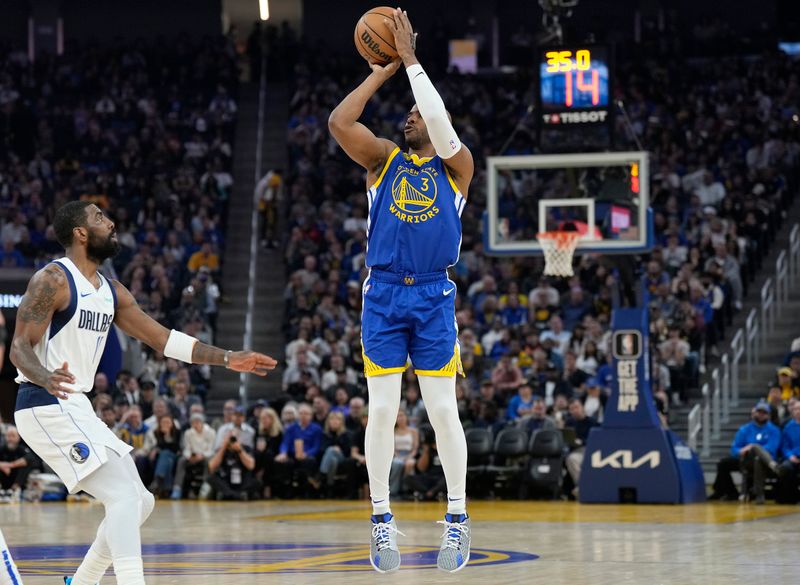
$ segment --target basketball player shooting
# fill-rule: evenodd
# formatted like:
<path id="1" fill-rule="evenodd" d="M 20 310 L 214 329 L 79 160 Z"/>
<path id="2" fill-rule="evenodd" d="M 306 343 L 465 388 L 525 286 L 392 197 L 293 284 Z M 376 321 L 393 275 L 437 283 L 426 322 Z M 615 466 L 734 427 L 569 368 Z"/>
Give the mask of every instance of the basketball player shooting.
<path id="1" fill-rule="evenodd" d="M 54 230 L 67 255 L 45 266 L 34 275 L 21 302 L 10 357 L 18 372 L 19 391 L 14 413 L 19 433 L 30 448 L 54 470 L 72 493 L 83 490 L 104 504 L 106 514 L 93 544 L 71 581 L 71 585 L 95 585 L 112 562 L 119 585 L 144 585 L 139 526 L 149 517 L 155 500 L 142 484 L 132 458 L 128 455 L 132 448 L 121 440 L 97 417 L 85 393 L 90 392 L 111 324 L 167 356 L 188 363 L 225 366 L 232 370 L 265 376 L 277 364 L 273 358 L 251 351 L 230 351 L 207 345 L 183 333 L 168 330 L 143 312 L 130 292 L 118 281 L 111 281 L 98 272 L 98 265 L 120 251 L 114 224 L 96 205 L 77 200 L 60 207 L 54 218 Z"/>
<path id="2" fill-rule="evenodd" d="M 467 565 L 470 547 L 470 521 L 465 508 L 467 448 L 455 398 L 455 377 L 461 366 L 455 319 L 455 284 L 448 279 L 447 269 L 458 260 L 461 237 L 461 218 L 474 168 L 470 150 L 460 143 L 443 102 L 415 55 L 415 35 L 406 13 L 398 9 L 385 22 L 393 32 L 399 58 L 384 66 L 371 64 L 372 73 L 336 107 L 329 119 L 330 132 L 348 155 L 367 170 L 367 195 L 369 208 L 367 265 L 370 271 L 363 288 L 362 342 L 369 395 L 369 420 L 366 432 L 366 456 L 373 510 L 370 562 L 379 573 L 399 569 L 398 531 L 389 503 L 389 474 L 394 451 L 394 426 L 399 407 L 402 375 L 410 358 L 417 375 L 424 403 L 436 435 L 436 441 L 448 488 L 448 505 L 437 567 L 452 573 Z M 403 64 L 416 102 L 407 116 L 404 132 L 408 151 L 403 153 L 392 141 L 378 137 L 358 121 L 368 101 Z"/>

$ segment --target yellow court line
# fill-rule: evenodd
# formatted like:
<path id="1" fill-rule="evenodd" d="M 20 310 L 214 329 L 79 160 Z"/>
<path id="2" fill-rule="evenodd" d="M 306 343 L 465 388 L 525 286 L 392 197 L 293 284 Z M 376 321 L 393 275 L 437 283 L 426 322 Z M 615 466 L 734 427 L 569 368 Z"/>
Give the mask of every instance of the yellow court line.
<path id="1" fill-rule="evenodd" d="M 682 505 L 643 505 L 583 504 L 571 502 L 488 501 L 479 501 L 468 504 L 469 512 L 475 522 L 597 523 L 688 524 L 725 524 L 800 514 L 798 507 L 775 505 L 756 506 L 748 504 L 730 503 L 709 503 Z M 349 505 L 327 510 L 303 511 L 258 516 L 256 520 L 271 521 L 367 521 L 369 513 L 368 503 L 357 507 Z M 392 504 L 393 512 L 404 521 L 433 521 L 444 513 L 444 505 L 437 503 L 419 503 L 400 502 Z"/>

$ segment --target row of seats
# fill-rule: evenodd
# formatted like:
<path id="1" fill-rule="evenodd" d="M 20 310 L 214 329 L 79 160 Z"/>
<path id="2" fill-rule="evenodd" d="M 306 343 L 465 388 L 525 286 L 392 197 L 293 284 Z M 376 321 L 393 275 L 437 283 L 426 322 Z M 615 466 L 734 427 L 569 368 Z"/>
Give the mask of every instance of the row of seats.
<path id="1" fill-rule="evenodd" d="M 563 464 L 568 450 L 562 432 L 556 429 L 541 429 L 529 434 L 523 429 L 509 427 L 501 430 L 495 438 L 489 429 L 479 428 L 470 428 L 465 431 L 468 451 L 468 476 L 472 490 L 479 493 L 488 491 L 490 495 L 516 490 L 515 497 L 526 498 L 533 494 L 545 494 L 553 498 L 560 497 L 563 479 Z"/>

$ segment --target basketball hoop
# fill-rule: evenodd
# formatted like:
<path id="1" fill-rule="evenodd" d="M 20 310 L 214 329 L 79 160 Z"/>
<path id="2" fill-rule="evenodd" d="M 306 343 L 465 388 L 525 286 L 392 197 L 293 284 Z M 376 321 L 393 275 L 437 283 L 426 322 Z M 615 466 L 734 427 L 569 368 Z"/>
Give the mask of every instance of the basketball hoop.
<path id="1" fill-rule="evenodd" d="M 574 231 L 552 231 L 537 234 L 537 239 L 540 244 L 544 254 L 546 263 L 544 273 L 545 275 L 565 277 L 573 276 L 572 263 L 573 256 L 581 236 L 580 232 Z"/>

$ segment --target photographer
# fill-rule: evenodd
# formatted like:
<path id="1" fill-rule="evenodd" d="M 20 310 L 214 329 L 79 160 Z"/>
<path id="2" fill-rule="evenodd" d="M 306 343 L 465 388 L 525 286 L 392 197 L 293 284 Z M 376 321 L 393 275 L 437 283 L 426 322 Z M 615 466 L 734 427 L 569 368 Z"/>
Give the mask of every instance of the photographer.
<path id="1" fill-rule="evenodd" d="M 246 501 L 254 494 L 258 492 L 258 482 L 254 475 L 255 460 L 251 453 L 251 449 L 243 444 L 238 438 L 235 429 L 225 435 L 220 446 L 209 462 L 208 466 L 209 472 L 208 482 L 215 492 L 217 500 L 238 500 Z"/>
<path id="2" fill-rule="evenodd" d="M 418 459 L 416 460 L 415 473 L 404 477 L 405 490 L 413 494 L 414 500 L 435 500 L 446 493 L 447 486 L 444 473 L 438 453 L 436 444 L 435 433 L 431 427 L 424 427 L 421 431 L 423 442 Z"/>

